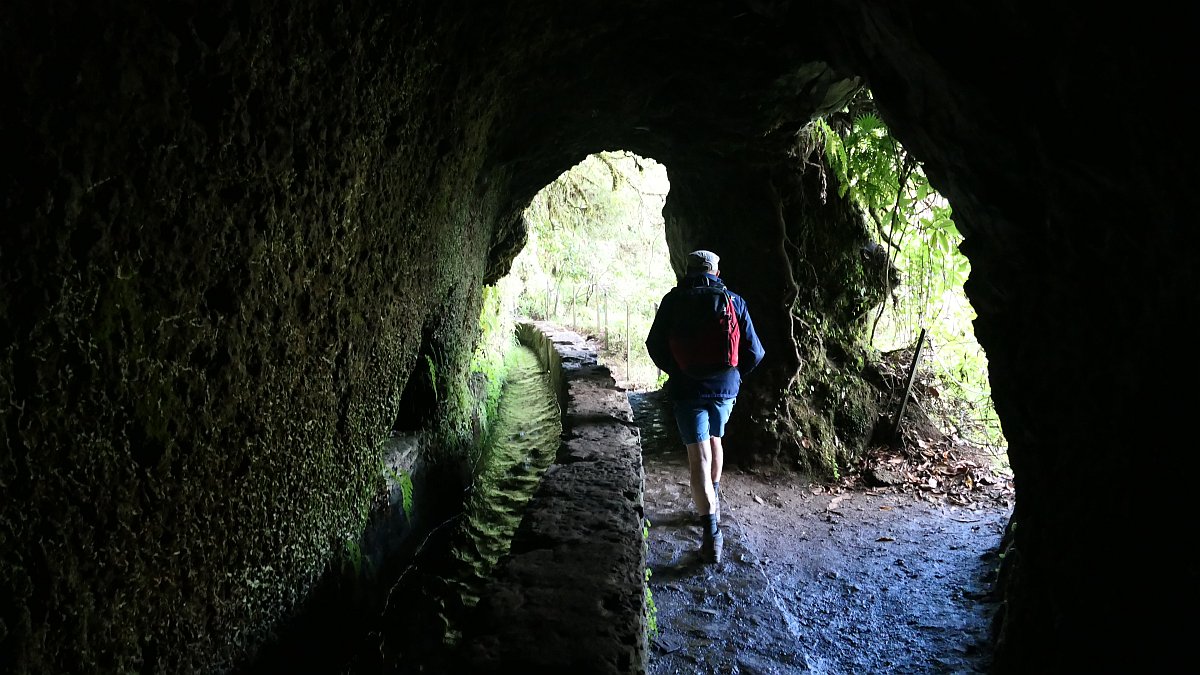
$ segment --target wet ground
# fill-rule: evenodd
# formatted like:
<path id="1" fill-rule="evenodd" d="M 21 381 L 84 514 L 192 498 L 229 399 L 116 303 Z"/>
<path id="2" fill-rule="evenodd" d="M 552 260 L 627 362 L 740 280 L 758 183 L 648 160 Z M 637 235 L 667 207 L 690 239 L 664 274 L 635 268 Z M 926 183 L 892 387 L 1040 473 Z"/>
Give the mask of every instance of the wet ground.
<path id="1" fill-rule="evenodd" d="M 895 488 L 852 489 L 809 482 L 797 476 L 754 473 L 727 466 L 721 484 L 725 560 L 715 566 L 700 563 L 697 553 L 700 535 L 687 481 L 686 455 L 658 393 L 630 393 L 630 402 L 642 436 L 646 484 L 645 507 L 649 525 L 650 588 L 656 610 L 657 633 L 650 638 L 648 674 L 737 673 L 904 674 L 985 672 L 990 661 L 989 626 L 997 604 L 989 597 L 998 560 L 995 553 L 1012 506 L 1003 496 L 960 505 Z"/>

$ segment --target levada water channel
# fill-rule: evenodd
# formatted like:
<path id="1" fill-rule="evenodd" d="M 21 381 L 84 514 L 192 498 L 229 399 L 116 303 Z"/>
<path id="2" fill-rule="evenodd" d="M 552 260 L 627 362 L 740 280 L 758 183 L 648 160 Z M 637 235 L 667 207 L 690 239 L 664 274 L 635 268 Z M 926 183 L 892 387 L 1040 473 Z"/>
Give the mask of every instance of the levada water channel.
<path id="1" fill-rule="evenodd" d="M 432 538 L 389 594 L 409 609 L 401 612 L 412 619 L 397 639 L 389 639 L 389 651 L 398 657 L 404 673 L 454 672 L 453 662 L 460 635 L 458 628 L 479 599 L 499 558 L 504 555 L 523 514 L 524 508 L 546 468 L 552 463 L 561 437 L 561 418 L 557 398 L 535 351 L 521 344 L 510 357 L 508 374 L 486 451 L 486 468 L 476 477 L 462 514 Z"/>
<path id="2" fill-rule="evenodd" d="M 337 578 L 291 629 L 254 660 L 230 675 L 263 675 L 281 672 L 306 672 L 354 675 L 385 672 L 394 675 L 462 672 L 463 629 L 473 620 L 475 607 L 485 594 L 526 513 L 527 505 L 563 442 L 561 411 L 556 391 L 535 350 L 520 343 L 509 356 L 507 377 L 481 464 L 485 466 L 463 496 L 439 494 L 446 489 L 457 492 L 459 480 L 427 480 L 425 489 L 438 493 L 447 506 L 435 510 L 416 538 L 404 538 L 406 548 L 390 549 L 375 542 L 370 561 L 358 560 L 344 582 Z M 658 399 L 629 395 L 643 450 L 661 448 L 667 435 Z M 405 437 L 398 455 L 408 456 L 417 451 L 417 437 Z M 365 569 L 376 569 L 378 583 L 359 584 Z M 440 499 L 438 494 L 425 493 L 422 503 Z M 400 517 L 407 519 L 407 503 Z M 388 540 L 390 531 L 378 536 Z"/>

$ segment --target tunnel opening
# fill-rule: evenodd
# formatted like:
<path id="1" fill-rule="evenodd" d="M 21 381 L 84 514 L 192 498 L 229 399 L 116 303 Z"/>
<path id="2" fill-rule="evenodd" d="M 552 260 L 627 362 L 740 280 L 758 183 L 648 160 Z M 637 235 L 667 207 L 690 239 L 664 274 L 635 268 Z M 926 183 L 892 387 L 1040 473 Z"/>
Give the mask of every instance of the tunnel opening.
<path id="1" fill-rule="evenodd" d="M 661 375 L 647 355 L 644 343 L 658 301 L 676 282 L 665 237 L 662 211 L 670 186 L 666 165 L 626 150 L 592 153 L 541 189 L 523 213 L 530 228 L 528 242 L 514 260 L 508 277 L 518 280 L 516 310 L 525 317 L 557 324 L 584 336 L 595 347 L 601 363 L 610 368 L 619 386 L 640 391 L 659 387 Z"/>
<path id="2" fill-rule="evenodd" d="M 947 475 L 978 462 L 980 472 L 1008 472 L 1007 441 L 991 398 L 987 357 L 973 334 L 974 311 L 963 287 L 971 272 L 949 202 L 930 184 L 919 161 L 892 134 L 879 117 L 870 91 L 866 89 L 843 108 L 809 124 L 803 142 L 820 157 L 821 184 L 852 205 L 865 227 L 860 259 L 827 271 L 844 279 L 808 282 L 813 286 L 847 286 L 832 292 L 836 306 L 793 309 L 793 331 L 775 335 L 793 344 L 772 345 L 774 354 L 794 348 L 796 335 L 826 331 L 819 324 L 843 315 L 859 334 L 818 344 L 809 355 L 808 392 L 786 391 L 784 398 L 813 397 L 824 410 L 796 408 L 794 414 L 824 419 L 819 426 L 798 427 L 791 433 L 816 437 L 817 442 L 847 445 L 822 466 L 809 459 L 798 468 L 836 474 L 862 471 L 870 482 L 883 485 L 899 479 L 937 485 L 936 491 L 961 492 L 973 477 L 958 482 Z M 677 282 L 663 210 L 672 187 L 665 166 L 627 150 L 591 154 L 542 189 L 524 212 L 530 240 L 514 260 L 509 277 L 518 281 L 517 312 L 534 319 L 550 320 L 586 336 L 622 387 L 632 391 L 659 390 L 667 377 L 650 362 L 643 343 L 660 299 Z M 728 252 L 730 288 L 756 283 L 765 263 L 746 250 L 742 229 L 733 213 L 726 224 L 689 231 L 686 202 L 695 194 L 687 191 L 677 201 L 673 236 L 681 252 L 701 245 Z M 846 379 L 862 377 L 879 391 L 854 393 Z M 902 458 L 911 466 L 928 465 L 905 476 L 887 468 Z M 735 193 L 744 187 L 733 181 L 728 185 L 703 187 L 701 191 Z M 801 212 L 782 214 L 801 223 L 823 216 Z M 776 301 L 776 297 L 755 293 L 757 303 Z M 750 193 L 732 199 L 769 199 Z M 957 450 L 965 444 L 973 447 L 968 457 Z M 940 437 L 938 451 L 924 447 Z"/>
<path id="3" fill-rule="evenodd" d="M 902 437 L 902 426 L 909 403 L 919 409 L 914 426 L 928 426 L 956 444 L 967 443 L 987 451 L 979 456 L 997 470 L 1008 472 L 1007 441 L 992 398 L 987 356 L 974 334 L 975 311 L 964 289 L 972 267 L 960 248 L 964 238 L 956 224 L 952 204 L 930 182 L 922 162 L 896 138 L 881 117 L 871 89 L 863 88 L 844 108 L 813 121 L 808 127 L 823 150 L 838 193 L 854 204 L 866 223 L 871 239 L 861 247 L 862 275 L 884 291 L 874 296 L 863 293 L 856 319 L 889 391 L 881 422 L 873 432 L 872 442 L 901 449 L 917 445 L 918 436 Z"/>
<path id="4" fill-rule="evenodd" d="M 949 203 L 931 187 L 918 166 L 875 116 L 848 108 L 842 112 L 846 146 L 827 153 L 843 152 L 850 164 L 831 183 L 869 182 L 875 188 L 889 180 L 895 185 L 887 194 L 853 195 L 875 237 L 860 249 L 863 275 L 893 275 L 878 284 L 890 290 L 878 305 L 862 302 L 855 311 L 866 316 L 864 336 L 878 365 L 878 385 L 892 397 L 883 407 L 885 415 L 898 415 L 897 407 L 906 396 L 917 410 L 907 410 L 906 437 L 877 436 L 863 451 L 862 461 L 841 466 L 850 474 L 860 472 L 868 489 L 892 485 L 921 501 L 971 509 L 948 527 L 936 515 L 923 515 L 925 526 L 946 536 L 927 535 L 926 547 L 948 546 L 957 552 L 952 566 L 945 556 L 910 560 L 910 576 L 952 577 L 969 586 L 978 603 L 968 598 L 945 604 L 925 600 L 914 582 L 914 601 L 901 602 L 885 597 L 854 610 L 864 623 L 872 613 L 885 612 L 902 621 L 964 621 L 971 633 L 953 650 L 967 650 L 983 660 L 991 607 L 985 602 L 995 570 L 997 545 L 1011 506 L 1005 495 L 971 494 L 975 480 L 991 481 L 992 470 L 1008 477 L 1003 438 L 987 389 L 987 362 L 972 333 L 973 311 L 962 287 L 970 267 L 957 251 L 962 238 L 955 228 Z M 628 236 L 635 228 L 617 226 L 610 229 L 586 221 L 587 215 L 610 216 L 586 191 L 598 187 L 618 192 L 611 157 L 601 154 L 574 166 L 539 194 L 525 215 L 531 225 L 530 244 L 514 260 L 512 274 L 521 278 L 523 295 L 517 304 L 527 317 L 559 323 L 585 336 L 616 374 L 636 369 L 619 351 L 629 334 L 611 330 L 605 319 L 603 287 L 579 251 L 604 256 L 607 249 L 597 235 Z M 656 371 L 652 377 L 618 377 L 618 385 L 626 388 L 652 472 L 662 470 L 665 458 L 681 450 L 661 388 L 664 377 Z M 679 524 L 666 504 L 650 504 L 666 521 L 650 525 L 653 554 L 668 557 L 649 562 L 664 579 L 648 578 L 648 591 L 659 594 L 658 606 L 664 609 L 660 651 L 671 652 L 679 609 L 668 603 L 690 602 L 673 591 L 691 587 L 675 556 L 687 540 L 669 532 Z M 641 347 L 656 303 L 676 282 L 662 220 L 656 221 L 659 250 L 643 245 L 626 269 L 665 271 L 657 284 L 643 276 L 638 284 L 651 296 L 641 329 L 626 319 Z M 975 386 L 984 385 L 971 399 L 950 378 L 972 368 Z M 844 368 L 862 357 L 831 344 L 825 356 Z M 844 395 L 834 382 L 814 382 L 814 396 L 836 401 Z M 884 529 L 878 541 L 890 541 L 886 503 L 877 518 L 865 517 L 866 527 Z M 835 476 L 821 487 L 835 494 L 850 487 L 851 475 Z M 833 426 L 846 429 L 863 423 L 852 415 L 836 411 Z M 984 433 L 968 434 L 964 423 L 997 424 Z M 962 453 L 956 439 L 985 446 L 983 452 Z M 889 595 L 886 587 L 851 579 L 847 583 Z M 568 203 L 558 219 L 547 201 L 556 198 Z M 807 485 L 808 477 L 798 474 L 781 478 L 796 487 Z M 813 611 L 824 599 L 805 596 L 801 606 Z M 779 574 L 780 585 L 797 582 L 790 570 Z M 935 447 L 925 443 L 940 434 L 953 440 Z M 587 246 L 580 246 L 568 228 L 577 226 Z M 673 663 L 670 656 L 656 661 L 652 673 Z M 649 162 L 629 153 L 613 154 L 633 162 Z M 577 288 L 553 282 L 554 278 L 576 280 Z M 751 554 L 790 558 L 768 549 Z M 992 417 L 978 416 L 977 405 L 985 405 Z M 846 631 L 860 635 L 873 629 L 857 626 Z M 775 592 L 769 586 L 759 591 L 770 599 Z M 558 195 L 576 196 L 580 201 L 572 204 Z M 917 390 L 904 387 L 910 373 Z M 902 458 L 897 446 L 906 446 L 910 455 Z M 883 162 L 891 176 L 877 175 Z M 790 601 L 774 599 L 786 612 Z M 703 629 L 685 621 L 685 631 Z M 759 532 L 746 535 L 771 542 Z M 753 268 L 741 268 L 742 274 L 753 274 Z M 961 523 L 988 523 L 964 528 Z M 685 498 L 684 510 L 695 509 Z M 920 638 L 905 636 L 915 646 Z M 892 222 L 890 231 L 879 225 Z M 859 429 L 865 439 L 870 429 Z"/>

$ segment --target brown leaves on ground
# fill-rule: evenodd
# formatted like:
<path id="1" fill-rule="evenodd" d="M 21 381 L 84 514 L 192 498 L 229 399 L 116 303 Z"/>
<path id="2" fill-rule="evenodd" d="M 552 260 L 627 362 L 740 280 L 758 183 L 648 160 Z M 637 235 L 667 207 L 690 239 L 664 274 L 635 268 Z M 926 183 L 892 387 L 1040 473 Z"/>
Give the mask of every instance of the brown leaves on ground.
<path id="1" fill-rule="evenodd" d="M 891 487 L 900 491 L 917 493 L 932 501 L 942 501 L 965 506 L 984 500 L 1011 504 L 1013 491 L 1011 471 L 1003 464 L 1002 457 L 989 450 L 961 439 L 942 437 L 935 440 L 916 438 L 905 438 L 901 447 L 882 445 L 868 451 L 857 473 L 845 479 L 851 484 Z"/>

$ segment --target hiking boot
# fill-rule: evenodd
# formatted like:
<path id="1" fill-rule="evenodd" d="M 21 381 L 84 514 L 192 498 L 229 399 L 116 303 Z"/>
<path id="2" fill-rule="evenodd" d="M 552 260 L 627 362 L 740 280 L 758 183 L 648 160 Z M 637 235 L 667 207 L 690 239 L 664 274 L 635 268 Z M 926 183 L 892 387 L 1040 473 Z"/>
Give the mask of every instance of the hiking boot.
<path id="1" fill-rule="evenodd" d="M 709 536 L 705 536 L 700 551 L 702 560 L 707 563 L 720 563 L 723 555 L 723 535 L 719 530 L 715 535 Z"/>

